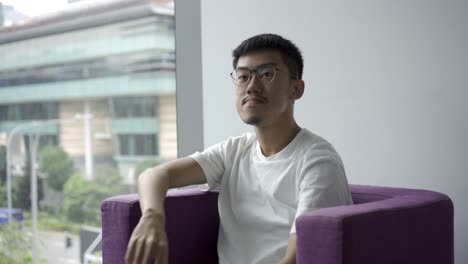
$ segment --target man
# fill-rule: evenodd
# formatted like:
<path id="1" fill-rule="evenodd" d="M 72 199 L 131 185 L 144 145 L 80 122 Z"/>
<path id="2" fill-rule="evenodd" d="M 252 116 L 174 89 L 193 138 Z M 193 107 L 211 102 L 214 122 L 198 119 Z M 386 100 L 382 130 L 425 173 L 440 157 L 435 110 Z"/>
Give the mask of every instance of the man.
<path id="1" fill-rule="evenodd" d="M 293 116 L 294 102 L 302 97 L 305 83 L 302 79 L 303 63 L 301 52 L 293 43 L 277 35 L 271 34 L 262 34 L 250 38 L 241 43 L 233 52 L 233 71 L 231 76 L 236 86 L 236 104 L 239 115 L 244 122 L 254 126 L 255 134 L 249 133 L 230 138 L 201 152 L 144 171 L 139 177 L 139 188 L 142 216 L 131 237 L 126 254 L 126 263 L 147 263 L 153 256 L 161 263 L 168 263 L 168 245 L 165 229 L 165 214 L 163 204 L 168 189 L 189 185 L 208 183 L 209 189 L 220 188 L 219 207 L 220 223 L 218 243 L 219 264 L 278 264 L 295 263 L 296 255 L 295 219 L 307 210 L 325 207 L 352 204 L 342 161 L 334 149 L 328 142 L 298 125 Z"/>

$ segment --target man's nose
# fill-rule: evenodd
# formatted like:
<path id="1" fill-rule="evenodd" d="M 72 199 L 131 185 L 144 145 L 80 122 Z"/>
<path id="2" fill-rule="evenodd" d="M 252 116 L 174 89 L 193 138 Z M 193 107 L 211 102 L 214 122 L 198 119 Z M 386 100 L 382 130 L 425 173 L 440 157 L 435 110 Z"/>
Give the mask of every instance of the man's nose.
<path id="1" fill-rule="evenodd" d="M 258 77 L 257 74 L 252 74 L 251 78 L 247 84 L 247 88 L 246 92 L 249 94 L 254 93 L 260 93 L 261 90 L 263 86 L 262 83 Z"/>

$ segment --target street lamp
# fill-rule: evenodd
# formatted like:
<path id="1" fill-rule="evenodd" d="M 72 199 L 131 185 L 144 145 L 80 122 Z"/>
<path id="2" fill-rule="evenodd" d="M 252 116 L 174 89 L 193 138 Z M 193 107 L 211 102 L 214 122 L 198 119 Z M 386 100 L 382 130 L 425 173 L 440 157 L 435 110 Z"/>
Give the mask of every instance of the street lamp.
<path id="1" fill-rule="evenodd" d="M 7 171 L 6 169 L 7 175 L 7 201 L 8 213 L 7 211 L 8 217 L 8 224 L 12 223 L 12 192 L 11 165 L 11 153 L 10 148 L 11 142 L 15 135 L 22 130 L 26 129 L 27 128 L 31 128 L 37 126 L 36 120 L 32 122 L 24 124 L 21 124 L 13 128 L 8 135 L 6 149 L 6 163 Z"/>

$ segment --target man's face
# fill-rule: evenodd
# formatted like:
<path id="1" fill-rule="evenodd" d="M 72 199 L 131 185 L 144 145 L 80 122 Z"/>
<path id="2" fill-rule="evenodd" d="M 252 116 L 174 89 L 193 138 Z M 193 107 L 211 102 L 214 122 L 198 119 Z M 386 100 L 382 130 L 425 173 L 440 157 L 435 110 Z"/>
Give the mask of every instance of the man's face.
<path id="1" fill-rule="evenodd" d="M 252 52 L 240 57 L 236 69 L 243 69 L 254 70 L 262 67 L 262 65 L 272 65 L 277 69 L 275 78 L 270 83 L 266 83 L 258 78 L 257 73 L 252 71 L 250 79 L 245 86 L 237 85 L 236 90 L 236 106 L 240 117 L 245 123 L 259 127 L 264 126 L 272 125 L 279 120 L 292 119 L 293 101 L 298 98 L 295 92 L 295 81 L 290 78 L 290 74 L 280 52 L 276 51 L 265 50 Z"/>

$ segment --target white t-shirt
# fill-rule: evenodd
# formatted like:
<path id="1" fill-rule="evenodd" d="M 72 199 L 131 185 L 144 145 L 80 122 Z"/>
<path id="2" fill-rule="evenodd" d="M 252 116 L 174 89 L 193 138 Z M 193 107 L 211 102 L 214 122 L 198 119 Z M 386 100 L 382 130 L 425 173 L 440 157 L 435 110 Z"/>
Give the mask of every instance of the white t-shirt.
<path id="1" fill-rule="evenodd" d="M 220 188 L 218 207 L 219 205 L 220 224 L 218 242 L 219 264 L 270 264 L 279 262 L 285 255 L 290 234 L 295 232 L 295 219 L 305 211 L 319 208 L 352 204 L 352 200 L 349 190 L 342 161 L 329 142 L 303 128 L 290 143 L 280 152 L 268 157 L 263 155 L 255 134 L 247 133 L 237 137 L 232 137 L 223 142 L 191 155 L 203 169 L 210 189 Z"/>

